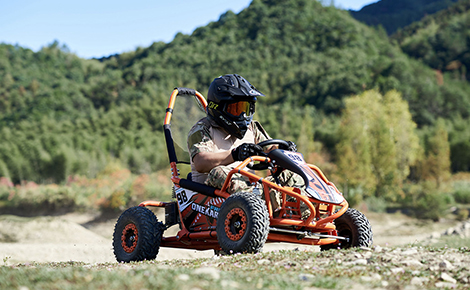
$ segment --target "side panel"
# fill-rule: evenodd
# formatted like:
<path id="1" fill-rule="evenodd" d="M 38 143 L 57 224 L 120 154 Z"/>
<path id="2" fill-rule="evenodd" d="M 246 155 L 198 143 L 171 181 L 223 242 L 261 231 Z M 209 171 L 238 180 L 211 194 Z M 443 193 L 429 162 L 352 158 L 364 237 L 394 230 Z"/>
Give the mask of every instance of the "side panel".
<path id="1" fill-rule="evenodd" d="M 220 207 L 225 200 L 224 198 L 217 197 L 213 198 L 190 190 L 179 187 L 177 187 L 175 191 L 179 207 L 182 214 L 184 226 L 191 231 L 200 231 L 204 230 L 215 229 Z"/>

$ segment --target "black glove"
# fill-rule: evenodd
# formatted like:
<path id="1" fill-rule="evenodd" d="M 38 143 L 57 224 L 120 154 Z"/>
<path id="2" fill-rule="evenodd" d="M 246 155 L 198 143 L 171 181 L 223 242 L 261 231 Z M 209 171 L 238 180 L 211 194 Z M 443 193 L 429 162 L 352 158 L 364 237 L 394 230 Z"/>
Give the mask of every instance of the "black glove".
<path id="1" fill-rule="evenodd" d="M 295 143 L 291 141 L 287 141 L 288 145 L 288 146 L 287 150 L 290 151 L 297 152 L 297 147 Z"/>
<path id="2" fill-rule="evenodd" d="M 234 161 L 242 161 L 251 156 L 262 155 L 263 151 L 262 147 L 256 144 L 250 143 L 243 143 L 243 144 L 232 150 L 231 154 Z"/>

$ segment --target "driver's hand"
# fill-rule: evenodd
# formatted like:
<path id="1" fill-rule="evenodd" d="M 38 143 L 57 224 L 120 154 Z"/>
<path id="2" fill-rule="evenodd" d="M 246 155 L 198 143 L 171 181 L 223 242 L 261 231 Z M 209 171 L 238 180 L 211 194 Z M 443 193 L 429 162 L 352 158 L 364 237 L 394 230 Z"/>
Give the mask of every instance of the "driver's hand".
<path id="1" fill-rule="evenodd" d="M 232 150 L 231 154 L 234 161 L 242 161 L 251 156 L 263 155 L 263 148 L 260 146 L 256 144 L 250 143 L 243 143 L 243 144 Z"/>
<path id="2" fill-rule="evenodd" d="M 288 149 L 286 150 L 290 151 L 297 152 L 297 147 L 295 143 L 291 141 L 287 141 L 288 145 Z"/>

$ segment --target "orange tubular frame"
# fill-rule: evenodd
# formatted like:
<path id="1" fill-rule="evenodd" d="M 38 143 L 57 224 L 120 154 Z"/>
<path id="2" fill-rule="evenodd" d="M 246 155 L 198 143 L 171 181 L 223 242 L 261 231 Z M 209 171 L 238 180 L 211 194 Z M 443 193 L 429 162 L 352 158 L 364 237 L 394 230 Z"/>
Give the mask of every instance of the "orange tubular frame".
<path id="1" fill-rule="evenodd" d="M 292 189 L 282 187 L 276 184 L 245 170 L 248 164 L 254 161 L 269 162 L 270 160 L 266 157 L 254 156 L 245 160 L 235 168 L 230 171 L 221 190 L 221 191 L 225 193 L 231 181 L 232 174 L 239 173 L 249 178 L 250 182 L 259 182 L 263 184 L 264 193 L 264 197 L 267 203 L 271 226 L 289 226 L 304 227 L 310 230 L 325 231 L 331 231 L 335 230 L 335 226 L 330 222 L 339 217 L 347 210 L 349 206 L 346 200 L 339 204 L 330 204 L 307 197 Z M 296 220 L 281 218 L 274 218 L 269 192 L 270 187 L 282 193 L 284 198 L 287 195 L 291 196 L 307 205 L 311 213 L 307 219 L 303 220 Z M 329 216 L 325 218 L 314 221 L 317 211 L 312 202 L 314 203 L 329 204 L 328 208 Z M 308 166 L 317 171 L 322 179 L 328 184 L 333 186 L 338 193 L 339 193 L 334 184 L 327 180 L 324 175 L 318 167 L 311 165 Z M 341 209 L 334 213 L 333 213 L 335 206 L 341 206 Z"/>
<path id="2" fill-rule="evenodd" d="M 179 93 L 178 89 L 174 89 L 170 97 L 169 103 L 167 108 L 168 108 L 166 113 L 164 121 L 164 125 L 166 125 L 170 124 L 171 119 L 172 115 L 172 111 L 173 111 L 176 99 Z M 204 109 L 207 107 L 207 102 L 203 95 L 196 91 L 195 92 L 195 96 L 200 102 L 203 105 Z"/>
<path id="3" fill-rule="evenodd" d="M 231 181 L 232 175 L 237 173 L 247 177 L 253 183 L 258 183 L 262 184 L 263 191 L 270 218 L 270 227 L 291 228 L 318 233 L 324 233 L 334 236 L 336 235 L 336 229 L 332 221 L 338 218 L 347 210 L 349 206 L 346 200 L 339 204 L 334 204 L 321 201 L 301 195 L 299 188 L 285 188 L 258 176 L 244 169 L 253 161 L 266 162 L 271 162 L 268 157 L 255 156 L 245 160 L 235 168 L 230 171 L 221 189 L 215 191 L 215 195 L 227 199 L 230 195 L 227 191 Z M 202 250 L 215 249 L 221 249 L 218 243 L 215 229 L 197 232 L 189 232 L 185 225 L 181 222 L 181 229 L 176 236 L 170 237 L 163 237 L 161 246 L 168 247 Z M 284 213 L 286 204 L 286 196 L 290 196 L 296 199 L 298 205 L 301 202 L 305 203 L 310 211 L 310 216 L 303 221 L 300 217 L 296 219 L 278 217 L 274 217 L 269 191 L 271 189 L 281 192 L 282 196 Z M 285 242 L 312 245 L 325 245 L 339 242 L 333 238 L 300 238 L 294 234 L 283 234 L 273 231 L 268 234 L 267 242 Z M 179 93 L 178 89 L 174 89 L 170 97 L 164 121 L 164 126 L 170 124 L 176 99 Z M 180 180 L 176 162 L 170 162 L 172 174 L 171 179 L 175 186 L 179 186 Z M 308 164 L 309 168 L 315 171 L 326 183 L 334 188 L 338 194 L 341 194 L 333 183 L 328 180 L 320 169 L 314 165 Z M 170 203 L 151 201 L 144 201 L 138 206 L 143 206 L 164 207 Z M 205 109 L 208 105 L 206 100 L 198 91 L 191 91 Z M 322 212 L 328 216 L 322 218 L 320 217 L 320 205 L 326 205 L 327 209 Z M 333 212 L 338 206 L 341 207 L 337 212 Z M 181 221 L 182 220 L 181 212 L 178 210 Z"/>
<path id="4" fill-rule="evenodd" d="M 213 230 L 197 232 L 193 233 L 189 232 L 183 223 L 181 223 L 181 229 L 175 237 L 163 237 L 162 240 L 161 246 L 179 248 L 189 248 L 199 250 L 216 249 L 220 249 L 217 239 L 216 232 Z M 163 125 L 170 125 L 172 114 L 177 97 L 180 91 L 176 88 L 173 91 L 170 97 Z M 175 186 L 179 186 L 180 179 L 179 176 L 176 162 L 170 162 L 170 164 L 172 175 L 171 179 Z M 207 102 L 203 95 L 196 91 L 194 91 L 194 95 L 202 105 L 204 109 L 207 107 Z M 164 207 L 165 203 L 148 201 L 141 203 L 141 206 L 151 206 Z M 228 198 L 229 194 L 220 190 L 215 190 L 216 195 L 224 198 Z M 179 211 L 180 220 L 184 220 Z"/>

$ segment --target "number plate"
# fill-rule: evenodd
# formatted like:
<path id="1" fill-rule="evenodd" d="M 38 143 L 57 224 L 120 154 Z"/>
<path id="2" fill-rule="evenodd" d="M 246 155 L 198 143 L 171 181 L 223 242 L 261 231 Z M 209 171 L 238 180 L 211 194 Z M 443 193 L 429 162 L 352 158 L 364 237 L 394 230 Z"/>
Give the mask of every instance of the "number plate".
<path id="1" fill-rule="evenodd" d="M 179 187 L 176 187 L 175 192 L 179 207 L 180 211 L 183 211 L 192 203 L 191 198 L 197 193 L 190 190 Z"/>

